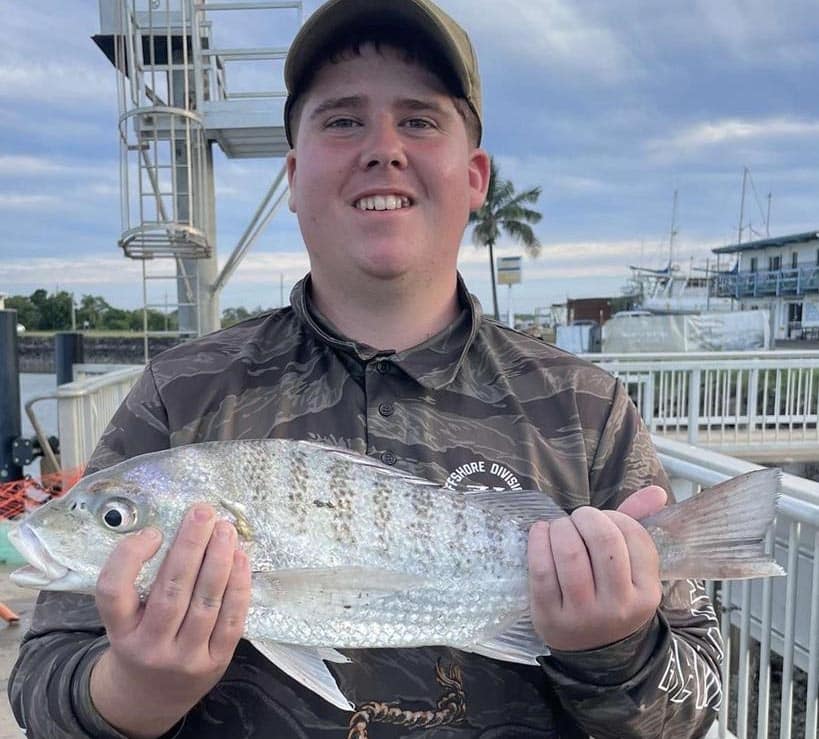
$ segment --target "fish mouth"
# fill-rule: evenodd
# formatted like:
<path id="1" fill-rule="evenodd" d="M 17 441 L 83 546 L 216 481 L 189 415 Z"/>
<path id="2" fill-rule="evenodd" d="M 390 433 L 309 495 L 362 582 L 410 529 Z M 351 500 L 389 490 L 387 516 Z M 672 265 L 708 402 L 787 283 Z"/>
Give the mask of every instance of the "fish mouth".
<path id="1" fill-rule="evenodd" d="M 22 523 L 8 533 L 9 540 L 22 556 L 30 563 L 10 574 L 10 579 L 16 584 L 23 587 L 54 590 L 69 590 L 76 579 L 76 573 L 56 560 L 48 551 L 46 547 L 33 529 L 27 523 Z"/>

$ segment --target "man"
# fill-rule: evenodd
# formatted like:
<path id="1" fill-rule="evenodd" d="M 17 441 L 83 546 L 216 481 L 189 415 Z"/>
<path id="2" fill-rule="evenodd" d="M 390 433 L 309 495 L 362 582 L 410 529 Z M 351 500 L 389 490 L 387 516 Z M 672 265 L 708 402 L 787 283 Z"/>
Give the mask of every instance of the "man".
<path id="1" fill-rule="evenodd" d="M 703 734 L 720 699 L 718 630 L 710 605 L 698 583 L 679 583 L 661 590 L 653 544 L 635 519 L 664 505 L 666 480 L 639 417 L 617 381 L 575 358 L 486 319 L 457 276 L 457 254 L 469 212 L 481 206 L 488 185 L 489 158 L 479 147 L 482 123 L 478 67 L 468 38 L 459 26 L 428 0 L 330 0 L 309 19 L 292 45 L 287 62 L 290 207 L 297 215 L 310 259 L 310 275 L 293 290 L 291 305 L 167 352 L 152 362 L 105 434 L 89 466 L 96 470 L 132 455 L 186 443 L 229 438 L 282 437 L 313 439 L 348 447 L 444 484 L 552 490 L 573 516 L 532 528 L 529 557 L 533 624 L 553 652 L 540 667 L 510 664 L 445 648 L 355 650 L 350 664 L 330 666 L 341 689 L 357 706 L 351 714 L 336 709 L 275 668 L 240 637 L 249 599 L 250 573 L 233 531 L 207 506 L 196 507 L 184 521 L 146 604 L 140 604 L 132 585 L 139 569 L 160 544 L 151 533 L 126 538 L 111 556 L 98 582 L 96 602 L 70 595 L 43 594 L 9 685 L 12 706 L 31 736 L 177 737 L 691 737 Z"/>

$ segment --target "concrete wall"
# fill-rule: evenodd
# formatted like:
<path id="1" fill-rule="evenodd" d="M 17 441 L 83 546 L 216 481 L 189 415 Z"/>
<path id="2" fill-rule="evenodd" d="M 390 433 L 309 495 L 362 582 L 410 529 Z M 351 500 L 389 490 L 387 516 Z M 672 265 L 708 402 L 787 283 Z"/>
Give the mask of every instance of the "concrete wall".
<path id="1" fill-rule="evenodd" d="M 118 364 L 141 364 L 144 360 L 144 343 L 141 334 L 130 337 L 114 337 L 86 335 L 83 342 L 85 363 Z M 20 371 L 31 373 L 51 373 L 55 372 L 54 359 L 54 336 L 18 336 L 18 349 L 20 360 Z M 181 342 L 175 337 L 150 337 L 149 342 L 149 353 L 151 357 Z"/>

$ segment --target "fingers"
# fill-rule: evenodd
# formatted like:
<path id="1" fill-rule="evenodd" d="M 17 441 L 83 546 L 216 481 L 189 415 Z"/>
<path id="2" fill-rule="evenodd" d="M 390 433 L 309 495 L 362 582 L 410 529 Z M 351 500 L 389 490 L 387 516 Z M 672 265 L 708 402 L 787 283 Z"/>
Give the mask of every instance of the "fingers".
<path id="1" fill-rule="evenodd" d="M 536 602 L 543 602 L 562 606 L 563 596 L 560 589 L 557 577 L 554 560 L 551 549 L 550 534 L 550 523 L 543 521 L 539 521 L 532 526 L 529 533 L 528 548 L 528 567 L 532 600 Z"/>
<path id="2" fill-rule="evenodd" d="M 662 591 L 659 579 L 659 557 L 655 544 L 646 530 L 639 522 L 619 511 L 606 511 L 604 515 L 622 532 L 623 540 L 628 550 L 628 558 L 630 562 L 630 573 L 631 581 L 637 590 L 647 592 L 650 598 L 656 597 L 656 606 L 662 595 Z"/>
<path id="3" fill-rule="evenodd" d="M 574 511 L 571 516 L 571 521 L 582 539 L 590 562 L 596 597 L 600 599 L 610 598 L 614 599 L 626 589 L 632 588 L 632 570 L 634 566 L 622 530 L 602 511 L 587 506 Z M 632 521 L 638 527 L 637 521 Z"/>
<path id="4" fill-rule="evenodd" d="M 549 537 L 557 581 L 562 597 L 564 607 L 576 607 L 588 602 L 594 598 L 595 587 L 592 566 L 586 544 L 576 526 L 574 513 L 572 516 L 551 521 L 549 527 Z"/>
<path id="5" fill-rule="evenodd" d="M 222 608 L 223 600 L 233 566 L 236 541 L 236 533 L 234 528 L 228 521 L 218 521 L 207 544 L 202 564 L 195 583 L 186 614 L 177 635 L 183 649 L 187 644 L 193 648 L 209 640 Z"/>
<path id="6" fill-rule="evenodd" d="M 146 632 L 158 639 L 175 637 L 186 616 L 193 592 L 215 524 L 215 513 L 212 507 L 205 505 L 196 505 L 186 515 L 153 583 L 150 596 L 146 602 L 142 625 Z"/>
<path id="7" fill-rule="evenodd" d="M 234 550 L 233 563 L 218 618 L 210 638 L 210 651 L 212 659 L 221 662 L 230 659 L 243 632 L 250 602 L 251 578 L 249 559 L 242 550 Z"/>
<path id="8" fill-rule="evenodd" d="M 152 527 L 147 527 L 138 533 L 127 536 L 119 543 L 101 569 L 95 592 L 97 608 L 109 634 L 114 638 L 120 634 L 129 632 L 136 626 L 140 617 L 140 602 L 139 595 L 135 587 L 135 581 L 144 563 L 156 553 L 161 545 L 162 535 L 160 531 Z"/>
<path id="9" fill-rule="evenodd" d="M 651 486 L 640 489 L 632 494 L 616 509 L 636 520 L 640 520 L 659 511 L 666 505 L 668 496 L 665 490 L 658 486 Z"/>

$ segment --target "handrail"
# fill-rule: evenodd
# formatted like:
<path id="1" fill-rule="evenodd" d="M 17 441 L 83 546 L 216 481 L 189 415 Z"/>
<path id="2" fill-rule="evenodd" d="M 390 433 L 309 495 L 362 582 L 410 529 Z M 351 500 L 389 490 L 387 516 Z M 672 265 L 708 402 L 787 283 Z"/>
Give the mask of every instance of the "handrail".
<path id="1" fill-rule="evenodd" d="M 750 722 L 757 719 L 756 737 L 768 738 L 773 686 L 781 680 L 779 723 L 774 729 L 780 739 L 792 736 L 793 726 L 804 726 L 804 737 L 816 737 L 819 720 L 819 483 L 789 474 L 782 474 L 782 497 L 778 500 L 775 532 L 768 539 L 777 559 L 787 570 L 786 578 L 767 578 L 739 583 L 726 582 L 712 585 L 711 592 L 722 613 L 720 628 L 726 648 L 723 671 L 723 704 L 716 729 L 709 736 L 732 736 L 728 727 L 740 737 L 752 736 Z M 661 461 L 675 489 L 691 485 L 709 485 L 760 467 L 754 464 L 655 435 L 653 439 Z M 737 680 L 736 700 L 729 702 L 733 680 Z M 781 678 L 771 667 L 781 659 Z M 757 685 L 756 695 L 751 691 L 755 681 Z"/>

